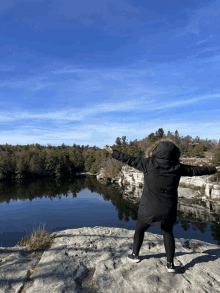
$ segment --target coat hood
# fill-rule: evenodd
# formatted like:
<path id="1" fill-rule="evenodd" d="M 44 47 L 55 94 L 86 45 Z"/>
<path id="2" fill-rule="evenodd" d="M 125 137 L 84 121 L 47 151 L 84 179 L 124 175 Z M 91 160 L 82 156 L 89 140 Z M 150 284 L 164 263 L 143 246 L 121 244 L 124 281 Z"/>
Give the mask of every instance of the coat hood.
<path id="1" fill-rule="evenodd" d="M 179 159 L 179 155 L 176 147 L 173 143 L 169 142 L 161 142 L 153 152 L 153 156 L 159 159 L 163 159 L 173 161 L 175 161 Z"/>
<path id="2" fill-rule="evenodd" d="M 148 150 L 149 157 L 150 156 L 151 156 L 153 161 L 160 167 L 165 168 L 167 168 L 178 164 L 181 152 L 179 148 L 172 140 L 162 139 L 158 141 Z"/>

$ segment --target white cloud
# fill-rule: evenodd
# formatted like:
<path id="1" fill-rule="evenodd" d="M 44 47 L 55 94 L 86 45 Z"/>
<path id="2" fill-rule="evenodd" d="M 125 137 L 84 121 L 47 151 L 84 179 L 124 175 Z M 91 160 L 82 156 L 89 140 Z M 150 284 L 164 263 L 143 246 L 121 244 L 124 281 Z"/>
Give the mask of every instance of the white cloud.
<path id="1" fill-rule="evenodd" d="M 84 121 L 86 117 L 93 117 L 98 114 L 111 113 L 124 112 L 128 113 L 129 112 L 135 111 L 143 113 L 158 110 L 176 108 L 196 103 L 202 100 L 220 99 L 220 94 L 213 94 L 204 96 L 172 102 L 172 101 L 159 102 L 155 99 L 149 100 L 143 96 L 137 99 L 133 99 L 124 101 L 116 102 L 104 102 L 87 107 L 81 108 L 72 108 L 68 110 L 59 110 L 51 112 L 42 113 L 31 113 L 27 111 L 22 111 L 12 113 L 4 111 L 0 112 L 0 122 L 4 122 L 29 119 L 39 119 L 42 121 L 50 119 L 57 122 L 68 121 Z"/>
<path id="2" fill-rule="evenodd" d="M 162 127 L 166 135 L 169 129 L 173 134 L 177 129 L 181 137 L 182 136 L 190 135 L 195 139 L 194 132 L 202 139 L 214 139 L 218 142 L 220 138 L 220 121 L 216 122 L 197 121 L 197 123 L 184 121 L 166 122 L 168 120 L 159 118 L 146 121 L 131 123 L 129 121 L 124 123 L 117 123 L 117 122 L 98 124 L 81 125 L 72 129 L 59 128 L 50 132 L 40 128 L 23 127 L 18 131 L 1 131 L 0 135 L 1 145 L 6 143 L 14 145 L 19 144 L 25 145 L 26 144 L 38 143 L 42 145 L 47 145 L 47 143 L 51 143 L 53 145 L 60 145 L 64 143 L 67 145 L 72 145 L 75 143 L 81 145 L 97 146 L 101 148 L 105 145 L 110 145 L 114 144 L 117 137 L 121 137 L 125 135 L 128 141 L 137 139 L 140 140 L 146 137 L 151 133 L 155 133 L 155 131 Z"/>
<path id="3" fill-rule="evenodd" d="M 6 82 L 2 82 L 0 83 L 0 87 L 16 88 L 29 89 L 35 90 L 42 89 L 42 88 L 56 86 L 57 84 L 57 82 L 55 82 L 41 81 L 47 79 L 47 77 L 41 76 L 40 77 L 28 78 L 25 80 L 16 81 Z"/>
<path id="4" fill-rule="evenodd" d="M 203 40 L 202 40 L 196 43 L 198 45 L 207 41 L 209 40 L 207 39 Z"/>
<path id="5" fill-rule="evenodd" d="M 213 24 L 219 19 L 220 11 L 219 2 L 217 1 L 211 3 L 210 4 L 209 2 L 207 7 L 203 7 L 193 11 L 187 10 L 191 12 L 191 16 L 188 24 L 186 29 L 187 31 L 198 35 L 203 27 L 206 26 L 210 26 L 208 25 Z"/>

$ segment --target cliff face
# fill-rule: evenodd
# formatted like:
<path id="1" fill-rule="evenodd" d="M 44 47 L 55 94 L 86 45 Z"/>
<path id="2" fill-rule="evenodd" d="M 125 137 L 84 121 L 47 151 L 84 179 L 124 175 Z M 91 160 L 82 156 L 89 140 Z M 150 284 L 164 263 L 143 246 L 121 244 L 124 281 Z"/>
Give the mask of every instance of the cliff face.
<path id="1" fill-rule="evenodd" d="M 134 197 L 140 197 L 142 194 L 142 188 L 144 184 L 144 176 L 143 172 L 137 170 L 131 167 L 127 166 L 123 166 L 117 177 L 112 178 L 111 182 L 116 183 L 122 186 L 130 186 L 130 188 L 128 187 L 127 188 L 128 193 L 132 193 Z M 220 186 L 214 183 L 210 183 L 209 178 L 213 175 L 203 175 L 205 176 L 181 177 L 179 182 L 188 186 L 195 186 L 200 187 L 205 186 L 205 197 L 202 199 L 220 199 Z M 105 174 L 105 170 L 103 167 L 96 176 L 97 180 L 101 181 Z M 187 197 L 188 191 L 184 192 L 183 188 L 179 187 L 178 192 L 179 196 Z M 200 193 L 196 191 L 195 195 Z"/>
<path id="2" fill-rule="evenodd" d="M 113 178 L 112 178 L 111 182 L 113 183 L 117 183 L 121 186 L 122 185 L 130 185 L 132 190 L 133 185 L 137 189 L 136 193 L 142 192 L 142 188 L 140 187 L 144 185 L 144 177 L 143 172 L 141 172 L 131 167 L 127 166 L 123 166 L 120 172 L 117 177 Z M 190 185 L 202 187 L 204 184 L 205 188 L 205 196 L 210 199 L 214 199 L 219 198 L 220 200 L 220 186 L 216 184 L 212 183 L 209 182 L 209 178 L 213 175 L 203 175 L 205 176 L 181 177 L 180 179 L 180 183 L 183 183 L 187 186 L 192 186 Z M 106 171 L 102 168 L 100 172 L 98 173 L 97 178 L 99 181 L 103 179 L 105 172 Z M 181 187 L 178 188 L 178 193 L 182 194 Z"/>
<path id="3" fill-rule="evenodd" d="M 180 179 L 180 183 L 185 183 L 185 185 L 191 187 L 196 186 L 200 186 L 205 185 L 205 196 L 201 196 L 200 191 L 187 187 L 178 187 L 178 209 L 186 215 L 191 213 L 194 217 L 207 222 L 218 221 L 218 215 L 220 211 L 220 201 L 213 201 L 213 199 L 220 199 L 220 186 L 211 183 L 207 183 L 211 175 L 203 175 L 205 176 L 189 177 L 183 177 Z M 142 195 L 143 191 L 144 181 L 144 177 L 143 173 L 131 167 L 127 166 L 123 166 L 121 171 L 116 178 L 112 178 L 111 182 L 119 185 L 125 187 L 123 194 L 123 198 L 136 204 L 138 204 Z M 104 177 L 105 173 L 105 169 L 103 167 L 97 175 L 97 180 L 102 181 Z M 196 205 L 193 199 L 198 198 L 205 204 L 203 206 L 200 201 Z"/>

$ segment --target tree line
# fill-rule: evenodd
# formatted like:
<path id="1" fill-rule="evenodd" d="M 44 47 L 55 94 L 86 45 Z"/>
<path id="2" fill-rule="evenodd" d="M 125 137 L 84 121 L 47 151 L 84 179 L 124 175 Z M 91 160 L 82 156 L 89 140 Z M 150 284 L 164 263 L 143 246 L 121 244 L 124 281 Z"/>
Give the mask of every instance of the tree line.
<path id="1" fill-rule="evenodd" d="M 13 146 L 8 144 L 4 145 L 0 145 L 0 180 L 13 179 L 19 180 L 26 178 L 40 177 L 49 176 L 60 177 L 73 175 L 77 172 L 86 171 L 96 174 L 102 167 L 106 169 L 106 178 L 114 178 L 124 165 L 123 163 L 113 159 L 108 152 L 95 146 L 91 147 L 82 145 L 65 146 L 64 142 L 61 146 L 56 147 L 49 144 L 45 147 L 38 144 L 24 145 L 19 145 Z M 203 158 L 206 151 L 213 153 L 214 156 L 212 162 L 213 166 L 220 166 L 220 141 L 212 140 L 201 140 L 198 136 L 194 139 L 190 136 L 180 137 L 177 129 L 174 134 L 169 131 L 166 136 L 162 127 L 155 132 L 150 134 L 142 140 L 127 141 L 125 135 L 121 138 L 117 137 L 115 143 L 111 147 L 114 149 L 135 157 L 145 157 L 145 151 L 150 145 L 159 139 L 164 138 L 170 138 L 176 143 L 181 150 L 181 156 Z"/>

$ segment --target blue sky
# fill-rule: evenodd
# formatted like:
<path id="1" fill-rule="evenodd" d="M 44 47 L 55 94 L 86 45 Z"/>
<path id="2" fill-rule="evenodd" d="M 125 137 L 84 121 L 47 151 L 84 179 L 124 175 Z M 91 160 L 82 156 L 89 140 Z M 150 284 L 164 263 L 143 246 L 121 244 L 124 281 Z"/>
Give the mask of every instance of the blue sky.
<path id="1" fill-rule="evenodd" d="M 87 145 L 100 147 L 114 144 L 117 137 L 127 136 L 127 140 L 140 140 L 162 127 L 165 132 L 178 130 L 180 136 L 187 136 L 220 140 L 220 17 L 220 1 L 182 0 L 178 1 L 108 0 L 52 0 L 7 0 L 0 3 L 0 53 L 1 57 L 0 68 L 0 144 L 24 145 L 33 143 L 59 145 L 63 143 L 67 145 Z"/>

